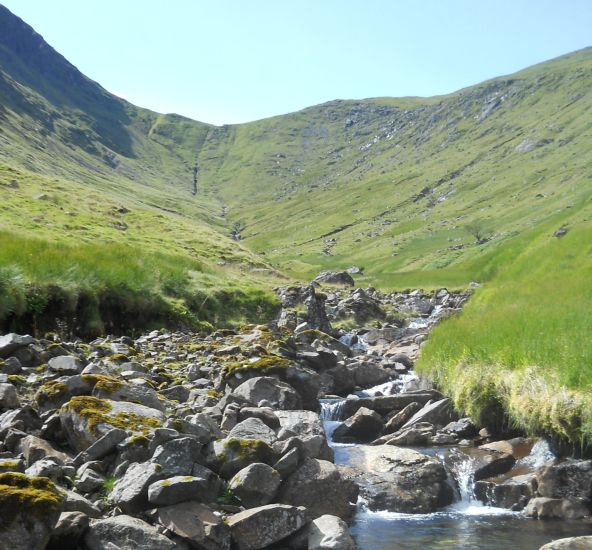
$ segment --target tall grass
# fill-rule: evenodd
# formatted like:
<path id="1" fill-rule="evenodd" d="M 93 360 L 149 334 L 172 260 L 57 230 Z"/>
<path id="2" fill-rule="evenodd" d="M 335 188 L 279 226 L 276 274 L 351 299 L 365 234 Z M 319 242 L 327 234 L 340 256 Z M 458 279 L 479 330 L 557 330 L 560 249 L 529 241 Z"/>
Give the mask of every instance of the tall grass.
<path id="1" fill-rule="evenodd" d="M 592 323 L 592 223 L 586 222 L 572 228 L 561 240 L 544 233 L 534 239 L 521 251 L 504 250 L 500 254 L 514 254 L 513 261 L 502 261 L 491 274 L 492 279 L 476 292 L 462 314 L 441 324 L 433 333 L 423 351 L 418 366 L 419 371 L 431 377 L 446 391 L 453 395 L 457 407 L 484 421 L 496 421 L 495 415 L 502 410 L 506 412 L 511 423 L 532 433 L 554 434 L 579 444 L 592 440 L 592 340 L 590 336 Z"/>

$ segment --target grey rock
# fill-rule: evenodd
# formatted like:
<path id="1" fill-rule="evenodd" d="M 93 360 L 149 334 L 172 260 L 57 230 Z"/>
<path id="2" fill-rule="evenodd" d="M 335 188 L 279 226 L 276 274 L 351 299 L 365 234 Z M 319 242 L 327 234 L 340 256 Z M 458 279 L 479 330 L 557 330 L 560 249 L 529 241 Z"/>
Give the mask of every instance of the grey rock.
<path id="1" fill-rule="evenodd" d="M 402 446 L 426 446 L 430 444 L 431 438 L 435 435 L 436 431 L 435 426 L 427 422 L 420 422 L 405 428 L 404 427 L 392 434 L 383 437 L 372 443 L 375 444 L 385 443 L 389 445 Z"/>
<path id="2" fill-rule="evenodd" d="M 7 357 L 4 361 L 0 366 L 0 370 L 3 374 L 10 375 L 20 374 L 22 371 L 22 366 L 20 360 L 16 357 Z"/>
<path id="3" fill-rule="evenodd" d="M 238 550 L 256 550 L 264 548 L 278 542 L 299 530 L 306 522 L 306 511 L 302 508 L 280 504 L 271 504 L 251 509 L 230 516 L 227 521 L 231 531 L 232 540 Z"/>
<path id="4" fill-rule="evenodd" d="M 93 389 L 92 394 L 94 397 L 118 401 L 124 401 L 134 403 L 140 403 L 144 406 L 161 411 L 165 411 L 166 405 L 159 397 L 156 391 L 150 387 L 133 380 L 115 389 L 107 388 L 99 384 Z"/>
<path id="5" fill-rule="evenodd" d="M 526 474 L 518 476 L 512 477 L 501 483 L 496 483 L 488 481 L 477 481 L 475 484 L 475 495 L 483 503 L 494 506 L 519 511 L 523 509 L 531 498 L 535 495 L 536 481 L 532 474 Z"/>
<path id="6" fill-rule="evenodd" d="M 368 507 L 372 510 L 385 510 L 406 513 L 430 513 L 452 503 L 454 495 L 448 481 L 446 471 L 438 459 L 409 449 L 390 446 L 363 446 L 356 455 L 351 467 L 359 473 L 355 477 L 361 487 L 361 492 L 368 501 Z"/>
<path id="7" fill-rule="evenodd" d="M 413 415 L 403 426 L 404 429 L 420 422 L 426 422 L 434 425 L 438 427 L 442 427 L 448 424 L 455 419 L 455 414 L 452 408 L 451 400 L 448 397 L 434 402 L 426 404 L 423 408 Z"/>
<path id="8" fill-rule="evenodd" d="M 59 481 L 63 478 L 64 474 L 62 467 L 52 458 L 45 459 L 42 459 L 37 461 L 27 468 L 25 472 L 28 476 L 35 477 L 46 477 L 54 481 Z"/>
<path id="9" fill-rule="evenodd" d="M 188 475 L 186 476 L 177 476 L 157 481 L 151 484 L 148 489 L 148 501 L 156 506 L 167 506 L 190 500 L 205 502 L 211 502 L 215 501 L 218 494 L 217 489 L 212 490 L 212 486 L 206 478 L 198 477 Z"/>
<path id="10" fill-rule="evenodd" d="M 20 348 L 25 347 L 35 342 L 34 338 L 29 335 L 20 335 L 13 333 L 0 336 L 0 358 L 4 358 L 11 355 Z"/>
<path id="11" fill-rule="evenodd" d="M 345 400 L 342 408 L 340 417 L 335 420 L 342 420 L 351 416 L 361 407 L 365 407 L 375 411 L 383 417 L 394 411 L 399 411 L 411 403 L 416 402 L 423 406 L 429 401 L 440 395 L 439 392 L 429 391 L 423 392 L 412 392 L 386 396 L 380 396 Z"/>
<path id="12" fill-rule="evenodd" d="M 86 469 L 82 474 L 79 479 L 76 480 L 75 485 L 77 490 L 83 493 L 91 493 L 96 491 L 102 488 L 105 478 L 101 475 L 91 469 Z"/>
<path id="13" fill-rule="evenodd" d="M 470 438 L 475 437 L 478 433 L 478 429 L 470 418 L 466 417 L 460 419 L 456 421 L 451 422 L 445 426 L 442 431 L 454 434 L 461 438 Z"/>
<path id="14" fill-rule="evenodd" d="M 372 362 L 363 362 L 362 364 L 353 370 L 354 378 L 356 384 L 361 387 L 369 387 L 381 384 L 390 379 L 390 373 L 381 366 Z"/>
<path id="15" fill-rule="evenodd" d="M 189 437 L 182 437 L 167 442 L 157 448 L 151 460 L 152 463 L 157 464 L 161 473 L 163 478 L 181 475 L 191 475 L 195 463 L 202 460 L 202 446 L 196 439 Z"/>
<path id="16" fill-rule="evenodd" d="M 61 375 L 73 375 L 80 374 L 84 367 L 79 358 L 73 356 L 65 355 L 56 357 L 49 360 L 48 365 L 49 369 L 54 372 Z"/>
<path id="17" fill-rule="evenodd" d="M 592 497 L 592 460 L 568 460 L 551 464 L 542 468 L 537 474 L 538 492 L 542 497 L 557 498 L 569 497 L 584 498 L 588 498 Z"/>
<path id="18" fill-rule="evenodd" d="M 101 515 L 101 511 L 90 501 L 81 495 L 72 491 L 69 490 L 65 491 L 66 497 L 63 512 L 80 512 L 92 518 L 99 518 Z"/>
<path id="19" fill-rule="evenodd" d="M 80 512 L 63 512 L 60 516 L 55 528 L 53 529 L 47 550 L 73 550 L 77 548 L 79 542 L 89 526 L 90 519 L 87 515 Z"/>
<path id="20" fill-rule="evenodd" d="M 0 473 L 12 472 L 16 472 L 25 473 L 25 464 L 22 459 L 8 458 L 0 458 Z"/>
<path id="21" fill-rule="evenodd" d="M 340 272 L 332 271 L 323 271 L 316 276 L 314 280 L 315 282 L 320 283 L 349 286 L 355 286 L 355 281 L 347 271 Z"/>
<path id="22" fill-rule="evenodd" d="M 243 505 L 248 508 L 260 506 L 267 504 L 273 501 L 281 482 L 280 473 L 268 465 L 263 463 L 254 463 L 239 471 L 229 482 L 228 486 L 240 500 Z"/>
<path id="23" fill-rule="evenodd" d="M 84 537 L 84 543 L 88 550 L 113 550 L 117 549 L 136 550 L 172 550 L 176 547 L 172 541 L 158 532 L 156 528 L 141 520 L 127 515 L 121 515 L 115 517 L 93 522 Z"/>
<path id="24" fill-rule="evenodd" d="M 302 401 L 299 395 L 293 387 L 286 383 L 278 380 L 272 377 L 255 377 L 242 383 L 235 389 L 233 393 L 246 399 L 254 405 L 256 405 L 263 400 L 267 401 L 275 408 L 283 410 L 298 409 L 302 409 Z"/>
<path id="25" fill-rule="evenodd" d="M 88 448 L 85 452 L 89 460 L 96 460 L 101 459 L 116 450 L 117 445 L 127 437 L 127 433 L 123 430 L 117 428 L 113 428 L 106 433 Z"/>
<path id="26" fill-rule="evenodd" d="M 276 500 L 283 503 L 295 506 L 305 506 L 312 520 L 328 513 L 334 514 L 347 521 L 352 518 L 358 493 L 358 487 L 354 482 L 342 476 L 338 468 L 330 462 L 321 460 L 308 458 L 296 471 L 283 482 Z"/>
<path id="27" fill-rule="evenodd" d="M 264 423 L 273 430 L 276 430 L 280 428 L 280 423 L 279 419 L 273 410 L 269 408 L 251 407 L 243 407 L 238 411 L 237 420 L 240 422 L 252 417 L 260 419 Z"/>
<path id="28" fill-rule="evenodd" d="M 355 550 L 356 546 L 346 523 L 340 518 L 336 516 L 326 514 L 312 521 L 308 533 L 308 550 Z"/>
<path id="29" fill-rule="evenodd" d="M 525 510 L 526 516 L 537 518 L 555 518 L 567 520 L 579 519 L 590 516 L 590 510 L 584 500 L 571 497 L 562 499 L 558 498 L 537 497 L 530 500 L 527 505 Z"/>
<path id="30" fill-rule="evenodd" d="M 215 441 L 211 445 L 210 450 L 211 452 L 208 458 L 208 465 L 218 472 L 221 477 L 229 479 L 242 469 L 253 463 L 257 463 L 274 464 L 277 460 L 277 453 L 264 441 L 252 439 L 243 440 L 231 438 Z"/>
<path id="31" fill-rule="evenodd" d="M 190 542 L 191 546 L 201 550 L 230 550 L 231 539 L 230 529 L 219 516 L 213 513 L 211 509 L 201 504 L 194 502 L 186 502 L 182 504 L 160 508 L 156 512 L 156 517 L 161 524 L 179 537 Z"/>
<path id="32" fill-rule="evenodd" d="M 258 440 L 263 441 L 269 445 L 273 444 L 277 438 L 274 430 L 270 428 L 261 420 L 259 418 L 251 417 L 237 424 L 228 434 L 228 438 Z"/>
<path id="33" fill-rule="evenodd" d="M 151 484 L 156 481 L 163 478 L 162 469 L 153 463 L 133 463 L 129 467 L 123 477 L 116 482 L 108 498 L 111 503 L 118 506 L 126 513 L 136 513 L 149 508 L 148 497 L 148 489 Z"/>
<path id="34" fill-rule="evenodd" d="M 393 433 L 397 431 L 418 411 L 423 407 L 418 402 L 412 402 L 407 405 L 401 410 L 392 416 L 386 423 L 383 431 L 387 434 Z"/>
<path id="35" fill-rule="evenodd" d="M 29 435 L 20 440 L 19 449 L 25 459 L 27 466 L 30 466 L 38 460 L 46 458 L 51 458 L 60 464 L 62 464 L 69 460 L 69 455 L 57 450 L 48 442 L 32 435 Z"/>
<path id="36" fill-rule="evenodd" d="M 580 537 L 573 537 L 558 539 L 542 546 L 539 550 L 590 550 L 592 547 L 592 536 L 584 536 Z"/>
<path id="37" fill-rule="evenodd" d="M 14 409 L 20 407 L 20 403 L 17 392 L 15 386 L 9 383 L 0 383 L 0 409 Z"/>
<path id="38" fill-rule="evenodd" d="M 516 462 L 515 458 L 512 455 L 503 453 L 493 453 L 487 455 L 480 460 L 477 467 L 474 472 L 474 477 L 475 481 L 481 480 L 508 472 L 513 467 Z"/>
<path id="39" fill-rule="evenodd" d="M 376 438 L 382 431 L 384 424 L 381 416 L 369 409 L 362 407 L 351 417 L 346 420 L 340 425 L 336 429 L 333 434 L 333 440 L 336 442 L 367 442 Z"/>

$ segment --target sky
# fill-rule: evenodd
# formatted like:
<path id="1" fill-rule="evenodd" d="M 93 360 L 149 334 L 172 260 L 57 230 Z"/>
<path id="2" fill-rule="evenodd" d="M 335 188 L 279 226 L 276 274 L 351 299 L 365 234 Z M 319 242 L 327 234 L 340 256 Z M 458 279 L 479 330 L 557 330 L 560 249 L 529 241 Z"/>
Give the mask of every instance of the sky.
<path id="1" fill-rule="evenodd" d="M 592 0 L 323 0 L 0 0 L 7 8 L 27 22 L 72 63 L 103 87 L 135 104 L 161 112 L 173 112 L 214 124 L 240 123 L 283 114 L 331 100 L 389 96 L 428 96 L 444 94 L 592 45 Z"/>

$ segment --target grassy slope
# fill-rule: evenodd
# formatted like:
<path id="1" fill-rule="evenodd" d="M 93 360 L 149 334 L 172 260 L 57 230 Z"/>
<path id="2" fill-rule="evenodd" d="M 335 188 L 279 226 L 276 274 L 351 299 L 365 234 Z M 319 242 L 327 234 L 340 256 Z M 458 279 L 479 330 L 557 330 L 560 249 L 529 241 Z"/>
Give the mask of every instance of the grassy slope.
<path id="1" fill-rule="evenodd" d="M 463 286 L 473 279 L 485 283 L 464 314 L 437 329 L 419 367 L 455 395 L 456 404 L 474 414 L 486 416 L 503 405 L 515 423 L 536 430 L 560 432 L 575 442 L 592 432 L 587 394 L 590 388 L 590 351 L 585 343 L 589 328 L 590 264 L 591 118 L 592 49 L 585 50 L 442 97 L 336 101 L 292 114 L 237 126 L 217 127 L 141 109 L 111 95 L 78 72 L 27 26 L 0 12 L 0 203 L 2 226 L 0 236 L 0 317 L 17 312 L 36 324 L 38 312 L 55 306 L 86 319 L 80 322 L 96 330 L 111 328 L 117 316 L 137 320 L 146 309 L 165 316 L 220 319 L 238 303 L 239 315 L 269 306 L 270 300 L 253 291 L 211 298 L 206 291 L 270 286 L 262 258 L 302 279 L 322 269 L 357 264 L 366 267 L 366 281 L 381 287 Z M 244 248 L 225 238 L 233 225 L 241 228 Z M 478 224 L 489 238 L 478 244 L 469 228 Z M 192 195 L 192 169 L 200 167 L 198 195 Z M 551 234 L 562 225 L 571 228 L 567 236 L 557 240 Z"/>

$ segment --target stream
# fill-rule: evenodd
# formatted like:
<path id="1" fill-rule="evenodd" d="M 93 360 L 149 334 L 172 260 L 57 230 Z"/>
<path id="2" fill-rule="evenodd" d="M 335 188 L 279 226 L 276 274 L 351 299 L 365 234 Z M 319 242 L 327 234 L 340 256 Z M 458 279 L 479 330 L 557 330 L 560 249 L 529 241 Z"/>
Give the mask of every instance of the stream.
<path id="1" fill-rule="evenodd" d="M 502 548 L 513 549 L 537 550 L 543 545 L 553 540 L 570 536 L 590 535 L 590 525 L 581 521 L 541 520 L 530 519 L 522 513 L 484 505 L 474 497 L 470 472 L 471 456 L 464 449 L 456 447 L 435 447 L 431 448 L 413 448 L 419 452 L 435 456 L 445 463 L 456 484 L 458 499 L 455 503 L 434 513 L 426 514 L 407 514 L 384 511 L 370 511 L 361 497 L 358 501 L 356 514 L 351 529 L 359 550 L 434 549 L 498 550 Z M 335 463 L 350 466 L 356 465 L 356 454 L 360 452 L 361 444 L 345 444 L 333 442 L 332 434 L 341 422 L 333 419 L 339 416 L 339 408 L 343 400 L 321 400 L 321 415 L 329 444 L 334 449 Z M 548 458 L 548 451 L 535 445 L 530 457 L 525 457 L 532 467 Z M 366 390 L 363 394 L 372 394 L 377 390 L 385 390 L 382 386 Z"/>

